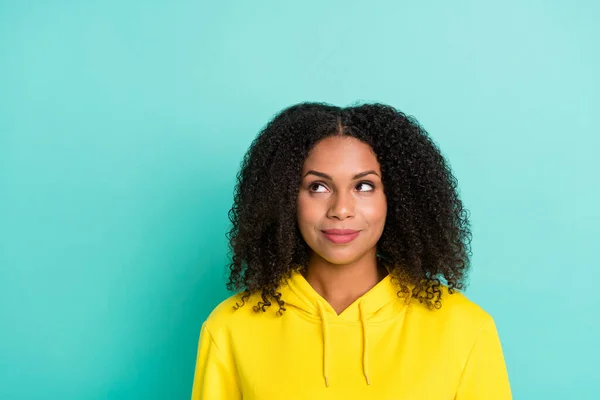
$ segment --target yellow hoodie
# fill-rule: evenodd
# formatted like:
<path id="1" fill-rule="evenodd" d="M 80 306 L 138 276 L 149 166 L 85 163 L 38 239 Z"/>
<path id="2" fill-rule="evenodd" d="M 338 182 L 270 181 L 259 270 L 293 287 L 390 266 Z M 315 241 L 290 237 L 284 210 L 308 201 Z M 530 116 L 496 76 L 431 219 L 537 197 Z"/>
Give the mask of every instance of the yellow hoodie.
<path id="1" fill-rule="evenodd" d="M 389 275 L 338 315 L 325 299 L 318 294 L 300 273 L 295 273 L 288 283 L 280 288 L 286 309 L 282 316 L 275 315 L 278 307 L 275 303 L 265 312 L 255 313 L 252 308 L 260 298 L 254 295 L 240 310 L 232 309 L 240 295 L 232 296 L 217 306 L 202 326 L 192 393 L 192 400 L 242 399 L 246 400 L 297 399 L 354 399 L 479 400 L 512 399 L 500 341 L 492 317 L 458 291 L 451 295 L 443 288 L 441 310 L 431 310 L 417 301 L 407 302 L 397 296 L 398 288 Z"/>

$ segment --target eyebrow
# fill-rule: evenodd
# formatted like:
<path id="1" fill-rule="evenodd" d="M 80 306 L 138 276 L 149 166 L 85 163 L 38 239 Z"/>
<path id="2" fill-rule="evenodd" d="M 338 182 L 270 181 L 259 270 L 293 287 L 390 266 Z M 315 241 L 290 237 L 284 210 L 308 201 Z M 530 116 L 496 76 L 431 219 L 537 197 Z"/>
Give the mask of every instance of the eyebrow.
<path id="1" fill-rule="evenodd" d="M 305 177 L 310 174 L 318 176 L 324 178 L 324 179 L 333 180 L 333 178 L 325 173 L 313 170 L 309 170 L 304 176 Z M 363 177 L 368 175 L 373 174 L 379 177 L 381 176 L 378 173 L 373 170 L 369 170 L 357 174 L 353 176 L 353 180 L 359 179 Z"/>

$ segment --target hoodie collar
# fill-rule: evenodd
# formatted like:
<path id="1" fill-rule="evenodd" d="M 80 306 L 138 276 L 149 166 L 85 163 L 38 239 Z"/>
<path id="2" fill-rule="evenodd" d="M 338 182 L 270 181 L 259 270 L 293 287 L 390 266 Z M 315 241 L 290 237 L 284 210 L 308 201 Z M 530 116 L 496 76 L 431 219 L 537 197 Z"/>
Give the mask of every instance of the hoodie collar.
<path id="1" fill-rule="evenodd" d="M 295 271 L 287 282 L 281 287 L 282 299 L 289 307 L 296 310 L 315 322 L 321 324 L 322 330 L 322 368 L 325 387 L 330 387 L 329 370 L 329 360 L 331 356 L 329 353 L 330 341 L 329 325 L 332 321 L 338 323 L 359 324 L 361 328 L 363 339 L 361 344 L 363 352 L 362 357 L 362 371 L 367 385 L 371 384 L 369 372 L 369 330 L 368 326 L 370 322 L 380 322 L 400 315 L 405 303 L 397 295 L 398 289 L 389 274 L 366 293 L 357 299 L 341 313 L 338 315 L 333 308 L 322 296 L 317 293 L 300 272 Z"/>
<path id="2" fill-rule="evenodd" d="M 397 295 L 399 289 L 390 274 L 386 276 L 367 292 L 358 298 L 338 315 L 331 305 L 312 287 L 300 272 L 294 271 L 289 280 L 280 289 L 283 301 L 288 305 L 301 311 L 305 314 L 316 319 L 320 319 L 321 311 L 316 303 L 321 303 L 326 316 L 333 321 L 351 323 L 360 323 L 363 317 L 373 322 L 387 319 L 397 314 L 403 306 L 404 300 Z"/>

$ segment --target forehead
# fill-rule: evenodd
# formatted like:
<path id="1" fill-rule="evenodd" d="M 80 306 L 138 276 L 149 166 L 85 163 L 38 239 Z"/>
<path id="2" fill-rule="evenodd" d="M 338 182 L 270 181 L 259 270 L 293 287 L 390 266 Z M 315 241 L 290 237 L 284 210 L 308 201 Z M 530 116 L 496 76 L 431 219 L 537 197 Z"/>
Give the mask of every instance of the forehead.
<path id="1" fill-rule="evenodd" d="M 347 136 L 333 136 L 322 140 L 315 145 L 306 158 L 304 163 L 303 170 L 306 171 L 311 169 L 330 174 L 341 173 L 355 174 L 367 170 L 374 170 L 380 174 L 380 167 L 373 149 L 367 144 L 355 138 Z"/>

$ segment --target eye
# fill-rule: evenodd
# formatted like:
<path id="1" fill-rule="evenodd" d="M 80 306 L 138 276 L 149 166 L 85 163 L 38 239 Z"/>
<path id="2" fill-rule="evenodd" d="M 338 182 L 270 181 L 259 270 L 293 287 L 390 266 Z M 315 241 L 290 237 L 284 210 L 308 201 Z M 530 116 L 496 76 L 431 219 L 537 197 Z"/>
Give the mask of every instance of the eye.
<path id="1" fill-rule="evenodd" d="M 371 182 L 359 182 L 356 187 L 362 192 L 369 192 L 374 191 L 375 187 Z"/>
<path id="2" fill-rule="evenodd" d="M 322 183 L 318 182 L 314 182 L 309 185 L 309 189 L 311 192 L 318 193 L 323 193 L 327 192 L 327 188 Z"/>

